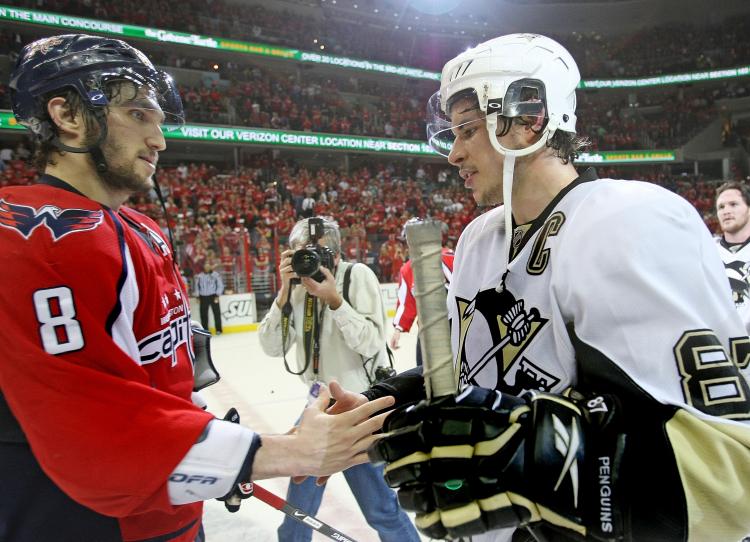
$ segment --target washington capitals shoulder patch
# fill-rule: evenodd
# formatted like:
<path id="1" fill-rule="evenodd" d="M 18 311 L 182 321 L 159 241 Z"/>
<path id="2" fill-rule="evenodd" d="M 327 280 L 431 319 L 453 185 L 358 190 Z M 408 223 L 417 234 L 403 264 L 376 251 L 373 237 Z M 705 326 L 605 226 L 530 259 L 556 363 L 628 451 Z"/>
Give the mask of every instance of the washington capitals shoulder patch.
<path id="1" fill-rule="evenodd" d="M 42 206 L 38 209 L 29 206 L 11 203 L 0 198 L 0 226 L 15 230 L 27 239 L 38 226 L 44 224 L 51 233 L 54 241 L 58 240 L 68 234 L 83 231 L 92 230 L 99 226 L 103 219 L 103 210 L 67 209 L 61 209 L 56 206 L 48 204 Z"/>

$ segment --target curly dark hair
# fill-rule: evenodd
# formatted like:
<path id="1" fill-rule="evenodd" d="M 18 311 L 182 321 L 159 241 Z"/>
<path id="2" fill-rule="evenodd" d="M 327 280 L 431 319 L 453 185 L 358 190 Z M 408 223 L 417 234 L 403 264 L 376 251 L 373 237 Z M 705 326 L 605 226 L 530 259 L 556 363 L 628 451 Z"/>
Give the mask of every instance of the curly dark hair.
<path id="1" fill-rule="evenodd" d="M 85 106 L 78 92 L 73 89 L 52 92 L 43 98 L 45 104 L 55 97 L 63 97 L 67 106 L 66 114 L 72 119 L 80 112 L 83 116 L 86 133 L 84 144 L 87 146 L 95 144 L 99 135 L 99 125 L 95 113 L 89 108 Z M 52 155 L 56 153 L 62 155 L 66 152 L 54 146 L 53 139 L 46 139 L 34 138 L 33 154 L 30 160 L 33 166 L 39 171 L 44 171 L 48 164 L 57 165 Z M 131 82 L 121 79 L 108 82 L 104 88 L 108 101 L 112 102 L 121 96 L 125 88 L 133 89 L 136 94 L 138 90 Z M 49 118 L 45 119 L 50 122 L 55 137 L 59 135 L 58 129 Z"/>

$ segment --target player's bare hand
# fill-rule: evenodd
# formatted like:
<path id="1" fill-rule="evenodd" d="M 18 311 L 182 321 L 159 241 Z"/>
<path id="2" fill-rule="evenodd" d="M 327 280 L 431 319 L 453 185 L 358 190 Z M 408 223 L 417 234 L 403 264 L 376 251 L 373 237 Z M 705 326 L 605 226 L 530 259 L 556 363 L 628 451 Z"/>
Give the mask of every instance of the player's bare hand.
<path id="1" fill-rule="evenodd" d="M 367 397 L 360 393 L 351 392 L 342 387 L 336 380 L 332 380 L 329 384 L 329 390 L 331 398 L 335 400 L 334 404 L 325 411 L 329 414 L 338 414 L 349 411 L 368 402 Z"/>
<path id="2" fill-rule="evenodd" d="M 300 421 L 296 436 L 298 449 L 303 451 L 305 464 L 302 473 L 319 476 L 326 476 L 345 469 L 351 466 L 369 461 L 366 452 L 370 445 L 382 436 L 372 434 L 380 429 L 390 411 L 374 416 L 372 415 L 393 405 L 395 400 L 390 396 L 367 402 L 340 414 L 330 415 L 326 413 L 331 396 L 327 387 L 323 386 L 317 400 L 305 410 Z"/>
<path id="3" fill-rule="evenodd" d="M 392 350 L 396 350 L 400 348 L 399 343 L 401 332 L 400 330 L 394 328 L 393 334 L 392 335 L 390 339 L 389 345 Z"/>

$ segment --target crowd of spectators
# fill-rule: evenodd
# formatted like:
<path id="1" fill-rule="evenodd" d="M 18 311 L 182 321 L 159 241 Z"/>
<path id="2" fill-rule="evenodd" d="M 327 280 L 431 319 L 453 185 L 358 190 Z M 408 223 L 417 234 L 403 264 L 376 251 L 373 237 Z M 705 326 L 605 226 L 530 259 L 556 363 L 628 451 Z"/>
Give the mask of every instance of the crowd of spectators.
<path id="1" fill-rule="evenodd" d="M 168 194 L 166 203 L 183 269 L 190 275 L 200 270 L 207 259 L 221 266 L 227 276 L 246 266 L 273 274 L 276 251 L 297 219 L 314 214 L 335 216 L 342 228 L 344 257 L 372 265 L 383 282 L 393 281 L 407 255 L 404 241 L 397 239 L 402 225 L 409 217 L 430 215 L 444 222 L 446 243 L 452 246 L 463 228 L 479 211 L 454 174 L 433 164 L 416 167 L 380 162 L 343 172 L 327 167 L 308 168 L 261 152 L 237 171 L 227 172 L 203 163 L 163 169 L 160 178 Z M 160 66 L 196 70 L 204 75 L 187 83 L 177 78 L 189 122 L 412 139 L 424 139 L 424 105 L 428 96 L 424 86 L 362 84 L 352 71 L 325 77 L 301 70 L 277 71 L 254 64 L 251 56 L 213 61 L 202 50 L 189 57 L 177 50 L 162 49 L 152 55 Z M 380 28 L 346 23 L 330 10 L 320 8 L 318 16 L 308 17 L 258 6 L 249 8 L 224 0 L 180 0 L 161 0 L 147 5 L 130 0 L 114 3 L 91 0 L 20 0 L 10 4 L 56 12 L 309 49 L 307 38 L 315 35 L 326 52 L 432 68 L 456 53 L 457 42 L 416 32 L 391 32 L 387 40 Z M 642 89 L 630 92 L 580 91 L 578 132 L 591 138 L 592 150 L 677 148 L 722 113 L 716 101 L 750 94 L 745 79 L 728 82 Z M 750 57 L 747 21 L 739 17 L 710 27 L 662 26 L 622 37 L 603 37 L 593 32 L 557 37 L 581 60 L 583 76 L 640 76 L 738 65 Z M 661 184 L 691 200 L 714 232 L 713 184 L 699 176 L 676 176 L 661 168 L 646 168 L 634 175 L 628 171 L 616 176 L 633 177 Z M 25 163 L 29 152 L 22 146 L 0 150 L 0 184 L 28 184 L 37 176 Z M 8 54 L 11 60 L 28 37 L 6 30 L 0 32 L 0 54 Z M 161 208 L 147 196 L 134 199 L 133 205 L 166 225 Z M 8 87 L 0 84 L 0 108 L 10 108 Z M 186 20 L 184 13 L 204 14 Z M 235 290 L 244 287 L 235 280 Z"/>
<path id="2" fill-rule="evenodd" d="M 343 81 L 315 77 L 307 74 L 302 82 L 294 75 L 282 75 L 254 66 L 244 65 L 233 69 L 229 80 L 209 81 L 196 86 L 179 85 L 187 117 L 192 122 L 214 123 L 290 130 L 363 135 L 408 139 L 420 139 L 424 137 L 424 100 L 390 90 L 367 88 L 367 94 L 343 93 L 342 87 L 347 88 Z"/>
<path id="3" fill-rule="evenodd" d="M 363 262 L 373 268 L 382 282 L 396 282 L 399 268 L 408 256 L 407 247 L 400 234 L 404 222 L 414 216 L 430 216 L 444 223 L 444 242 L 452 248 L 464 227 L 481 211 L 453 171 L 441 165 L 428 164 L 408 166 L 404 163 L 376 162 L 354 168 L 349 173 L 326 167 L 307 167 L 288 160 L 274 159 L 271 153 L 260 153 L 238 171 L 226 171 L 205 163 L 189 164 L 162 168 L 159 179 L 166 197 L 166 205 L 180 265 L 188 279 L 201 270 L 206 260 L 218 266 L 225 276 L 229 291 L 241 291 L 247 287 L 246 275 L 273 277 L 279 248 L 283 249 L 292 226 L 301 217 L 314 215 L 333 216 L 341 225 L 343 258 Z M 599 177 L 628 178 L 656 183 L 683 196 L 695 206 L 713 233 L 718 232 L 713 201 L 717 181 L 706 179 L 702 175 L 672 174 L 667 166 L 645 166 L 636 168 L 598 168 Z M 24 160 L 15 158 L 11 149 L 0 149 L 0 156 L 11 156 L 0 173 L 0 186 L 11 184 L 29 184 L 35 180 L 36 172 Z M 150 194 L 133 197 L 130 205 L 158 221 L 167 233 L 167 223 L 160 205 Z M 744 177 L 736 167 L 732 174 L 738 181 Z"/>
<path id="4" fill-rule="evenodd" d="M 189 122 L 265 128 L 420 140 L 424 138 L 425 105 L 429 92 L 428 87 L 400 88 L 361 82 L 350 71 L 334 77 L 324 77 L 308 72 L 283 72 L 260 67 L 246 58 L 217 63 L 198 56 L 188 57 L 165 50 L 153 55 L 164 67 L 189 67 L 205 77 L 193 77 L 190 84 L 177 77 Z M 633 150 L 653 148 L 671 149 L 680 147 L 720 113 L 715 106 L 717 99 L 750 96 L 746 78 L 687 86 L 649 87 L 628 92 L 605 90 L 579 92 L 579 113 L 578 132 L 591 138 L 592 150 Z M 14 49 L 29 38 L 6 30 L 0 33 L 0 52 Z M 9 93 L 5 85 L 0 85 L 0 107 L 9 108 Z"/>
<path id="5" fill-rule="evenodd" d="M 146 26 L 255 42 L 276 44 L 301 49 L 420 67 L 438 71 L 445 61 L 466 48 L 496 34 L 489 20 L 480 21 L 481 14 L 468 18 L 463 13 L 460 18 L 465 24 L 452 34 L 445 31 L 445 22 L 457 18 L 449 13 L 442 16 L 422 17 L 420 22 L 412 17 L 406 22 L 392 16 L 405 11 L 404 6 L 382 7 L 382 20 L 375 20 L 334 9 L 332 3 L 321 4 L 316 8 L 305 2 L 302 9 L 272 9 L 256 3 L 252 5 L 226 0 L 162 0 L 145 3 L 134 0 L 111 2 L 104 0 L 45 0 L 41 6 L 39 0 L 10 0 L 12 5 Z M 656 24 L 636 32 L 620 36 L 591 31 L 564 35 L 551 35 L 569 48 L 576 58 L 585 77 L 632 77 L 745 65 L 750 57 L 750 31 L 747 18 L 734 17 L 713 25 L 702 21 L 693 25 Z"/>
<path id="6" fill-rule="evenodd" d="M 311 80 L 302 86 L 291 78 L 277 77 L 259 70 L 247 70 L 248 79 L 230 84 L 195 87 L 180 85 L 188 122 L 314 132 L 421 140 L 425 138 L 424 105 L 426 98 L 392 94 L 358 102 L 349 95 L 346 99 L 331 80 L 319 81 Z M 578 132 L 591 140 L 591 150 L 675 149 L 680 147 L 723 112 L 716 106 L 717 100 L 750 95 L 746 81 L 734 81 L 689 88 L 670 87 L 648 93 L 579 92 L 579 108 Z M 0 83 L 0 109 L 10 109 L 10 99 L 7 86 Z"/>

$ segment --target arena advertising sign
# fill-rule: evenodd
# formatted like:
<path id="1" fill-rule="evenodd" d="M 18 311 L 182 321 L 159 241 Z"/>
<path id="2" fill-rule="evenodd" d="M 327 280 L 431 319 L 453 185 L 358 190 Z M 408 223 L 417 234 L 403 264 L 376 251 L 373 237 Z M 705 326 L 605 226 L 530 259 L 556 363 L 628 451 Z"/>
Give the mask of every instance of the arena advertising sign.
<path id="1" fill-rule="evenodd" d="M 651 163 L 674 162 L 677 160 L 675 151 L 671 150 L 644 150 L 640 151 L 610 151 L 588 152 L 581 152 L 575 162 L 577 164 L 585 165 L 608 164 L 645 163 Z"/>
<path id="2" fill-rule="evenodd" d="M 165 139 L 257 145 L 337 150 L 394 154 L 438 156 L 426 142 L 334 134 L 282 131 L 264 129 L 208 126 L 204 125 L 185 125 L 165 130 Z M 674 150 L 642 150 L 634 151 L 624 150 L 619 151 L 585 152 L 580 154 L 575 163 L 580 164 L 677 162 Z M 0 111 L 0 129 L 9 130 L 24 130 L 23 126 L 19 124 L 10 111 Z"/>
<path id="3" fill-rule="evenodd" d="M 332 65 L 344 68 L 375 72 L 419 79 L 440 80 L 440 74 L 417 68 L 393 65 L 370 60 L 354 59 L 313 52 L 309 52 L 267 44 L 248 42 L 133 25 L 92 19 L 56 13 L 25 9 L 0 4 L 0 20 L 42 25 L 84 32 L 94 32 L 122 37 L 193 46 L 242 53 L 274 57 L 311 63 Z"/>
<path id="4" fill-rule="evenodd" d="M 220 311 L 222 319 L 222 323 L 224 331 L 231 332 L 254 330 L 257 328 L 257 316 L 255 295 L 251 293 L 220 295 Z M 191 297 L 190 302 L 191 317 L 196 321 L 200 313 L 198 299 Z M 213 324 L 213 313 L 209 311 L 210 316 L 209 321 Z"/>
<path id="5" fill-rule="evenodd" d="M 729 78 L 744 77 L 750 75 L 750 66 L 743 66 L 735 68 L 680 74 L 673 74 L 642 78 L 595 80 L 581 81 L 578 88 L 589 89 L 614 88 L 633 88 L 677 84 Z"/>
<path id="6" fill-rule="evenodd" d="M 370 152 L 396 154 L 437 155 L 425 142 L 335 134 L 283 131 L 264 129 L 228 127 L 215 127 L 203 125 L 187 125 L 165 132 L 166 139 L 191 140 L 277 146 Z"/>

